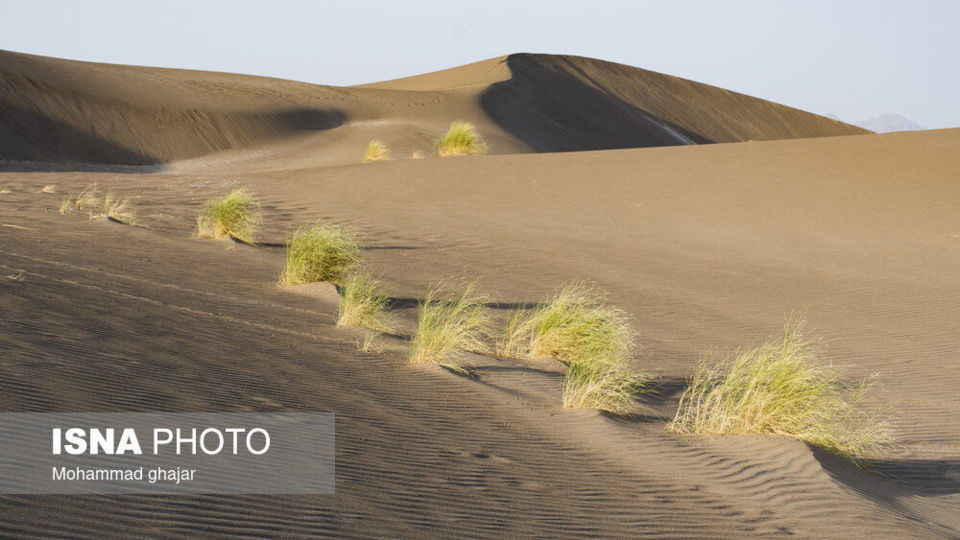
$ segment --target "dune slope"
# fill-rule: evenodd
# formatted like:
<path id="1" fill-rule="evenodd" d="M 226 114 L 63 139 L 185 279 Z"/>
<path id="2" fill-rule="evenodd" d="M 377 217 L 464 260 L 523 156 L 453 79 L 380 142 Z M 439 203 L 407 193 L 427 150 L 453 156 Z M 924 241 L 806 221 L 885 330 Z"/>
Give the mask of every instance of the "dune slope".
<path id="1" fill-rule="evenodd" d="M 715 87 L 630 66 L 575 56 L 516 54 L 505 59 L 513 76 L 509 80 L 493 84 L 481 96 L 484 108 L 495 121 L 539 151 L 555 151 L 641 147 L 812 137 L 868 133 L 861 129 L 810 113 Z"/>
<path id="2" fill-rule="evenodd" d="M 343 123 L 344 115 L 333 106 L 322 107 L 284 96 L 284 91 L 295 93 L 307 89 L 321 101 L 333 99 L 320 88 L 291 82 L 224 74 L 89 63 L 2 52 L 0 56 L 0 140 L 3 148 L 1 157 L 7 159 L 41 161 L 62 161 L 134 165 L 157 164 L 265 142 L 291 133 L 329 129 Z"/>
<path id="3" fill-rule="evenodd" d="M 78 536 L 227 534 L 356 536 L 502 536 L 506 534 L 660 536 L 953 537 L 958 535 L 960 412 L 956 330 L 960 257 L 956 239 L 960 129 L 917 133 L 648 149 L 412 161 L 248 173 L 244 180 L 265 199 L 265 247 L 255 248 L 191 239 L 192 220 L 202 201 L 234 184 L 235 174 L 2 173 L 0 183 L 10 188 L 0 209 L 1 404 L 4 410 L 191 411 L 323 410 L 337 413 L 337 495 L 330 497 L 86 497 L 0 497 L 4 534 Z M 479 276 L 498 309 L 530 301 L 572 279 L 592 279 L 632 316 L 643 347 L 643 366 L 659 375 L 663 387 L 637 418 L 621 419 L 559 408 L 560 370 L 543 363 L 478 358 L 475 379 L 405 365 L 404 339 L 386 338 L 383 354 L 356 352 L 361 333 L 333 328 L 334 304 L 276 289 L 284 236 L 298 225 L 319 217 L 353 225 L 364 232 L 370 268 L 383 276 L 407 328 L 428 284 L 442 278 Z M 874 403 L 891 411 L 900 445 L 866 472 L 794 440 L 772 437 L 681 438 L 663 430 L 686 378 L 706 350 L 729 350 L 777 332 L 787 312 L 805 309 L 812 331 L 826 336 L 827 356 L 852 378 L 883 370 Z M 67 193 L 95 180 L 132 196 L 145 230 L 54 212 L 61 196 L 39 192 L 48 183 Z"/>
<path id="4" fill-rule="evenodd" d="M 0 51 L 0 160 L 138 165 L 159 165 L 230 150 L 233 159 L 244 158 L 246 150 L 265 147 L 267 152 L 291 159 L 281 146 L 292 137 L 305 140 L 294 158 L 307 166 L 354 163 L 370 138 L 382 138 L 404 158 L 413 150 L 430 151 L 432 142 L 453 120 L 466 119 L 476 123 L 491 142 L 492 153 L 620 148 L 854 134 L 867 132 L 833 120 L 706 85 L 627 66 L 582 57 L 518 54 L 400 80 L 348 88 L 316 85 L 241 75 L 79 62 Z"/>
<path id="5" fill-rule="evenodd" d="M 764 101 L 630 67 L 574 57 L 514 55 L 411 78 L 344 89 L 254 77 L 83 63 L 0 52 L 0 300 L 0 411 L 329 411 L 337 416 L 337 483 L 335 496 L 241 497 L 0 497 L 0 535 L 9 536 L 101 537 L 106 536 L 545 537 L 959 537 L 960 533 L 960 344 L 955 333 L 960 316 L 960 182 L 960 129 L 864 136 L 855 128 Z M 658 375 L 658 392 L 627 418 L 559 407 L 564 366 L 549 358 L 530 361 L 471 355 L 471 377 L 405 362 L 418 304 L 431 283 L 478 279 L 496 319 L 574 280 L 591 280 L 632 318 L 645 370 Z M 889 411 L 898 446 L 872 458 L 870 472 L 793 439 L 769 436 L 701 438 L 670 434 L 664 428 L 696 363 L 775 334 L 792 311 L 805 311 L 811 334 L 823 336 L 824 356 L 852 380 L 879 371 L 878 390 L 868 402 Z M 334 297 L 304 295 L 276 285 L 289 232 L 316 219 L 350 225 L 362 233 L 367 268 L 386 283 L 399 333 L 381 337 L 378 352 L 360 352 L 361 330 L 336 328 Z M 195 218 L 206 200 L 236 186 L 239 181 L 262 198 L 265 223 L 260 247 L 192 238 Z M 400 155 L 425 149 L 454 117 L 476 122 L 498 156 L 357 163 L 369 138 L 382 138 Z M 95 182 L 130 200 L 140 226 L 126 226 L 83 214 L 59 215 L 61 199 Z"/>

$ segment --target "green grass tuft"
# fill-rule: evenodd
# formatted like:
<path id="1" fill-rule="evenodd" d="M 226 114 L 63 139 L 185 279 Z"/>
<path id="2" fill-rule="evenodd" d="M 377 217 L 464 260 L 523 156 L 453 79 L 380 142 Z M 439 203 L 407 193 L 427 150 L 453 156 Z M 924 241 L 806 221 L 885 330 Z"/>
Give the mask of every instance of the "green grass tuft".
<path id="1" fill-rule="evenodd" d="M 591 408 L 622 415 L 630 412 L 636 395 L 645 391 L 650 379 L 648 375 L 633 371 L 623 365 L 598 365 L 573 363 L 569 365 L 563 386 L 562 403 L 565 408 Z"/>
<path id="2" fill-rule="evenodd" d="M 676 415 L 667 427 L 676 432 L 702 435 L 773 434 L 797 438 L 858 463 L 868 454 L 883 450 L 891 441 L 888 428 L 875 411 L 865 408 L 862 403 L 863 396 L 872 387 L 873 377 L 851 384 L 843 383 L 834 369 L 818 361 L 817 343 L 804 339 L 801 322 L 787 325 L 782 338 L 773 338 L 752 349 L 741 351 L 733 358 L 715 365 L 701 364 L 683 394 Z"/>
<path id="3" fill-rule="evenodd" d="M 479 133 L 474 125 L 468 122 L 462 121 L 455 121 L 451 125 L 448 131 L 437 140 L 435 147 L 435 151 L 438 156 L 443 157 L 466 155 L 481 155 L 486 154 L 488 150 L 488 146 Z"/>
<path id="4" fill-rule="evenodd" d="M 244 243 L 255 245 L 258 238 L 261 222 L 260 203 L 251 193 L 244 188 L 237 188 L 222 197 L 208 201 L 204 210 L 197 218 L 196 236 L 202 238 L 231 238 Z"/>
<path id="5" fill-rule="evenodd" d="M 410 352 L 410 363 L 432 362 L 456 367 L 456 356 L 463 351 L 477 351 L 483 348 L 483 339 L 489 319 L 485 296 L 478 294 L 475 290 L 475 285 L 469 284 L 458 294 L 448 295 L 442 287 L 436 287 L 429 291 L 420 307 L 417 329 L 412 341 Z"/>
<path id="6" fill-rule="evenodd" d="M 344 281 L 339 302 L 339 315 L 336 322 L 337 326 L 361 327 L 381 332 L 388 332 L 392 330 L 386 320 L 386 315 L 389 299 L 382 291 L 380 282 L 367 274 L 360 272 L 349 275 Z"/>
<path id="7" fill-rule="evenodd" d="M 320 282 L 342 283 L 348 271 L 359 261 L 361 247 L 352 232 L 347 228 L 331 224 L 317 223 L 310 226 L 302 227 L 295 231 L 288 242 L 286 250 L 286 262 L 279 281 L 285 284 Z"/>
<path id="8" fill-rule="evenodd" d="M 634 349 L 632 331 L 625 313 L 614 307 L 605 305 L 601 294 L 585 283 L 577 282 L 562 288 L 535 309 L 519 309 L 508 317 L 506 327 L 496 346 L 498 355 L 509 357 L 531 357 L 550 356 L 568 365 L 563 394 L 564 407 L 590 407 L 621 414 L 627 411 L 637 393 L 643 390 L 650 377 L 627 367 Z"/>
<path id="9" fill-rule="evenodd" d="M 386 160 L 390 159 L 390 151 L 383 142 L 377 139 L 375 139 L 370 141 L 364 152 L 362 159 L 363 163 L 382 160 Z"/>
<path id="10" fill-rule="evenodd" d="M 604 304 L 602 295 L 586 283 L 576 282 L 557 291 L 537 308 L 516 311 L 509 317 L 506 330 L 498 345 L 498 352 L 504 356 L 525 357 L 551 356 L 567 364 L 589 362 L 610 365 L 619 364 L 628 359 L 633 349 L 633 335 L 626 314 L 617 308 Z"/>

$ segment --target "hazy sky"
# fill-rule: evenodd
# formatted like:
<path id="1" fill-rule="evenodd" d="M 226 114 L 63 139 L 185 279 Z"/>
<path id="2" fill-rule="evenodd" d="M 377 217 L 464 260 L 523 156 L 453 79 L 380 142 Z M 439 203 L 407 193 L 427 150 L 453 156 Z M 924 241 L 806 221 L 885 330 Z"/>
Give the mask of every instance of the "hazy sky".
<path id="1" fill-rule="evenodd" d="M 960 1 L 805 0 L 785 1 L 570 1 L 490 0 L 479 2 L 233 0 L 229 1 L 0 1 L 0 49 L 84 60 L 258 74 L 325 84 L 354 84 L 416 74 L 514 52 L 568 53 L 606 59 L 696 80 L 823 114 L 833 113 L 853 123 L 890 111 L 901 114 L 928 128 L 960 126 Z"/>

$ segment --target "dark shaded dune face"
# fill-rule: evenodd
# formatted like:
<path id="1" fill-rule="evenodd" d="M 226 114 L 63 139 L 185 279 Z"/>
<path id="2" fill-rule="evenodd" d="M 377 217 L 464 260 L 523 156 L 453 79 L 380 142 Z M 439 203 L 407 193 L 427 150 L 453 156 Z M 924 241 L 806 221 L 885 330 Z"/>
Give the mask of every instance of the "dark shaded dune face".
<path id="1" fill-rule="evenodd" d="M 3 149 L 0 158 L 27 161 L 72 161 L 109 164 L 146 165 L 158 163 L 158 159 L 107 139 L 95 130 L 86 130 L 81 127 L 65 121 L 36 108 L 28 108 L 16 105 L 10 102 L 0 102 L 0 143 Z"/>
<path id="2" fill-rule="evenodd" d="M 505 59 L 513 76 L 508 80 L 493 84 L 480 97 L 486 113 L 503 128 L 539 151 L 560 151 L 660 146 L 863 134 L 865 130 L 823 117 L 774 103 L 703 84 L 615 63 L 573 56 L 514 54 Z"/>
<path id="3" fill-rule="evenodd" d="M 111 114 L 100 114 L 107 106 L 89 105 L 82 108 L 81 117 L 58 117 L 43 109 L 19 107 L 11 103 L 0 102 L 0 139 L 3 145 L 2 159 L 30 161 L 76 162 L 115 165 L 156 165 L 237 147 L 251 146 L 274 137 L 302 132 L 329 129 L 342 123 L 344 115 L 336 111 L 300 109 L 254 113 L 213 113 L 201 111 L 173 111 L 158 109 L 129 108 L 121 112 L 122 121 L 111 121 Z"/>
<path id="4" fill-rule="evenodd" d="M 340 109 L 315 107 L 308 103 L 275 103 L 257 98 L 254 91 L 246 89 L 246 99 L 236 100 L 235 93 L 244 93 L 239 75 L 234 85 L 193 84 L 189 81 L 176 81 L 176 72 L 43 59 L 3 52 L 0 56 L 0 159 L 48 162 L 73 162 L 118 165 L 155 165 L 204 155 L 232 148 L 253 146 L 282 136 L 334 128 L 342 124 L 347 116 Z M 195 78 L 202 80 L 205 74 L 197 73 Z M 166 79 L 155 86 L 155 79 Z"/>
<path id="5" fill-rule="evenodd" d="M 567 62 L 563 57 L 544 58 L 528 55 L 512 55 L 506 60 L 513 74 L 512 79 L 491 85 L 481 96 L 481 102 L 486 113 L 499 125 L 528 144 L 536 151 L 547 152 L 682 145 L 710 142 L 660 120 L 596 86 L 589 84 L 578 73 L 565 69 Z"/>

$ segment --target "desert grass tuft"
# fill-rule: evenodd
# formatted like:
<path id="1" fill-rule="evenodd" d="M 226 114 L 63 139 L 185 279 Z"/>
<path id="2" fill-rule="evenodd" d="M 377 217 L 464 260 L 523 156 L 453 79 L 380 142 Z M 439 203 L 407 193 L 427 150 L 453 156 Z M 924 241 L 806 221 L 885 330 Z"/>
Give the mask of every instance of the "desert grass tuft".
<path id="1" fill-rule="evenodd" d="M 117 197 L 112 191 L 108 191 L 101 200 L 99 186 L 95 183 L 88 186 L 75 195 L 64 199 L 61 204 L 59 212 L 64 215 L 82 211 L 87 211 L 90 218 L 108 218 L 120 223 L 131 224 L 135 221 L 135 212 L 130 209 L 130 203 L 128 199 Z"/>
<path id="2" fill-rule="evenodd" d="M 626 314 L 617 308 L 604 304 L 602 295 L 586 282 L 576 282 L 560 289 L 535 309 L 520 309 L 510 315 L 504 335 L 498 343 L 498 352 L 504 356 L 525 357 L 551 356 L 566 364 L 581 363 L 588 361 L 614 365 L 627 360 L 633 350 L 633 334 Z"/>
<path id="3" fill-rule="evenodd" d="M 876 411 L 865 407 L 862 400 L 875 381 L 872 377 L 852 384 L 844 383 L 832 367 L 819 361 L 817 342 L 806 339 L 802 333 L 802 321 L 786 325 L 783 337 L 770 339 L 755 348 L 740 351 L 733 358 L 713 365 L 701 363 L 683 394 L 676 415 L 667 427 L 675 432 L 704 435 L 772 434 L 797 438 L 859 464 L 866 455 L 883 450 L 891 441 L 888 427 Z"/>
<path id="4" fill-rule="evenodd" d="M 574 363 L 569 365 L 562 392 L 562 403 L 565 408 L 592 408 L 621 415 L 630 412 L 636 395 L 647 390 L 651 377 L 643 373 L 634 371 L 623 365 L 599 365 Z"/>
<path id="5" fill-rule="evenodd" d="M 438 139 L 435 145 L 435 151 L 438 156 L 443 157 L 466 155 L 481 155 L 486 154 L 488 150 L 488 146 L 473 124 L 463 121 L 455 121 L 451 125 L 448 131 Z"/>
<path id="6" fill-rule="evenodd" d="M 389 300 L 382 290 L 381 284 L 378 280 L 363 272 L 355 272 L 346 277 L 340 291 L 339 312 L 336 326 L 359 327 L 365 328 L 380 332 L 388 332 L 392 330 L 386 320 L 386 316 Z"/>
<path id="7" fill-rule="evenodd" d="M 474 283 L 466 286 L 458 293 L 450 294 L 441 285 L 429 291 L 420 306 L 417 330 L 412 340 L 410 352 L 410 362 L 415 364 L 429 362 L 456 367 L 457 356 L 464 351 L 472 351 L 481 350 L 489 319 L 486 296 L 477 293 Z"/>
<path id="8" fill-rule="evenodd" d="M 280 277 L 280 282 L 284 284 L 292 284 L 316 282 L 329 282 L 342 285 L 348 271 L 359 261 L 361 247 L 354 234 L 350 229 L 333 224 L 317 223 L 296 230 L 288 241 L 286 249 L 286 262 Z"/>
<path id="9" fill-rule="evenodd" d="M 253 245 L 257 242 L 261 221 L 260 203 L 257 198 L 244 188 L 237 188 L 221 197 L 209 200 L 204 209 L 197 218 L 196 236 L 202 238 L 232 238 L 241 242 Z"/>
<path id="10" fill-rule="evenodd" d="M 8 194 L 13 193 L 12 187 L 8 186 L 3 186 L 5 187 L 0 188 L 0 194 Z"/>
<path id="11" fill-rule="evenodd" d="M 423 159 L 426 157 L 425 156 L 422 150 L 416 149 L 411 152 L 410 159 L 417 160 Z"/>
<path id="12" fill-rule="evenodd" d="M 635 371 L 628 366 L 634 348 L 632 331 L 626 314 L 617 308 L 604 304 L 602 295 L 587 283 L 576 282 L 557 291 L 537 308 L 517 310 L 509 316 L 503 333 L 496 345 L 497 354 L 508 357 L 532 357 L 549 356 L 555 358 L 568 366 L 563 392 L 564 407 L 590 407 L 621 414 L 628 410 L 636 394 L 643 390 L 650 379 L 648 375 Z"/>
<path id="13" fill-rule="evenodd" d="M 357 345 L 358 350 L 365 353 L 371 353 L 369 352 L 378 353 L 383 352 L 384 348 L 383 346 L 377 344 L 378 339 L 383 335 L 381 332 L 374 330 L 368 330 L 362 342 L 358 342 Z"/>
<path id="14" fill-rule="evenodd" d="M 108 192 L 104 198 L 103 207 L 104 211 L 103 215 L 108 218 L 117 222 L 125 224 L 131 224 L 135 223 L 136 215 L 134 211 L 129 208 L 130 204 L 128 199 L 116 197 L 112 192 Z"/>
<path id="15" fill-rule="evenodd" d="M 56 193 L 57 191 L 56 185 L 50 184 L 51 185 L 46 185 L 41 188 L 41 193 L 52 194 Z"/>
<path id="16" fill-rule="evenodd" d="M 390 152 L 386 145 L 381 140 L 375 139 L 369 142 L 364 152 L 362 159 L 363 163 L 390 159 Z"/>
<path id="17" fill-rule="evenodd" d="M 86 210 L 93 216 L 93 209 L 99 206 L 100 202 L 100 197 L 98 185 L 94 183 L 88 186 L 72 197 L 68 197 L 62 201 L 59 212 L 64 215 Z"/>

